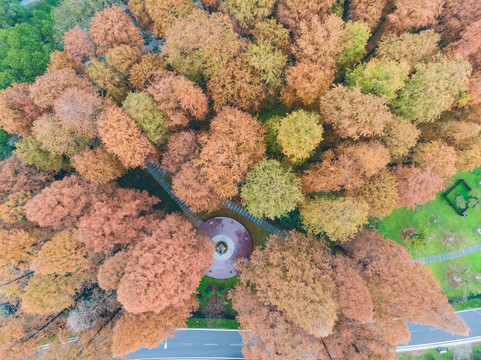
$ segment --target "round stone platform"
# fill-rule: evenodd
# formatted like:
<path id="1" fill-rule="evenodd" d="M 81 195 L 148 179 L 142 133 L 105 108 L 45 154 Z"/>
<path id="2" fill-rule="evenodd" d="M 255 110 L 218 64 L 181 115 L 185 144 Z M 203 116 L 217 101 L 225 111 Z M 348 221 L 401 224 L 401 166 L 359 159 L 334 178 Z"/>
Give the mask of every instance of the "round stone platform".
<path id="1" fill-rule="evenodd" d="M 205 275 L 219 279 L 224 279 L 229 278 L 237 274 L 235 263 L 238 258 L 249 258 L 252 251 L 252 242 L 249 234 L 246 228 L 240 223 L 233 219 L 225 217 L 216 217 L 208 220 L 201 224 L 198 229 L 199 233 L 209 236 L 213 241 L 215 249 L 215 253 L 213 263 Z"/>

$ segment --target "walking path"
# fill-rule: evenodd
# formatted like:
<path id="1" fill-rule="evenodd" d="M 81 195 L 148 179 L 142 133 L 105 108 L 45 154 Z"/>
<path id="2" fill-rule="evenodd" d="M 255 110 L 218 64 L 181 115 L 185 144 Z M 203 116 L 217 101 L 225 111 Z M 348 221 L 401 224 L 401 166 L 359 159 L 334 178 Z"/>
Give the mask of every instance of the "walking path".
<path id="1" fill-rule="evenodd" d="M 204 222 L 185 204 L 173 193 L 171 186 L 166 179 L 172 175 L 161 168 L 159 164 L 151 162 L 146 162 L 146 166 L 147 170 L 168 194 L 173 199 L 188 218 L 198 227 Z M 262 228 L 271 234 L 276 234 L 282 237 L 286 236 L 284 232 L 266 221 L 252 215 L 248 211 L 229 200 L 223 199 L 221 204 L 232 211 L 233 211 Z"/>
<path id="2" fill-rule="evenodd" d="M 453 251 L 440 254 L 416 258 L 413 259 L 414 262 L 421 262 L 424 264 L 428 264 L 451 260 L 461 257 L 476 253 L 481 251 L 481 244 L 476 244 L 466 248 L 460 249 Z"/>

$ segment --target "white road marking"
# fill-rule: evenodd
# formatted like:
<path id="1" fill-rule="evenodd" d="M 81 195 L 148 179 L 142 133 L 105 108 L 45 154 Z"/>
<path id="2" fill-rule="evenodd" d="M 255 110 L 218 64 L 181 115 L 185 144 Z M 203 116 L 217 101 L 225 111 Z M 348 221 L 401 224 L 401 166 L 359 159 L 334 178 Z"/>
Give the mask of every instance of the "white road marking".
<path id="1" fill-rule="evenodd" d="M 428 330 L 433 331 L 438 331 L 439 329 L 439 331 L 443 329 L 437 328 L 432 328 Z"/>
<path id="2" fill-rule="evenodd" d="M 230 346 L 243 346 L 243 344 L 230 344 Z"/>
<path id="3" fill-rule="evenodd" d="M 218 346 L 218 344 L 203 344 L 206 346 Z"/>

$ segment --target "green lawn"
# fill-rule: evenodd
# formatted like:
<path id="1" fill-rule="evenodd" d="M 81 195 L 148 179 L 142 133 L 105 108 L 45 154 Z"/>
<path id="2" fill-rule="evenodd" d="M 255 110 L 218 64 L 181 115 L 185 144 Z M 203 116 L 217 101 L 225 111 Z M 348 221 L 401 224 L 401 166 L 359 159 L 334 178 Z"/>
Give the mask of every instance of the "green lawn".
<path id="1" fill-rule="evenodd" d="M 404 208 L 396 209 L 388 216 L 382 219 L 371 219 L 370 223 L 376 227 L 382 235 L 395 241 L 406 247 L 413 257 L 417 257 L 442 253 L 466 247 L 481 242 L 481 235 L 476 231 L 478 227 L 481 227 L 481 211 L 472 209 L 466 211 L 468 217 L 463 217 L 459 215 L 453 210 L 442 196 L 443 192 L 437 194 L 436 199 L 422 206 L 419 206 L 412 210 L 407 210 Z M 464 179 L 471 188 L 479 187 L 479 182 L 481 178 L 481 167 L 471 172 L 460 173 L 453 178 L 449 186 L 459 179 Z M 417 229 L 418 232 L 425 232 L 426 238 L 422 244 L 412 244 L 407 240 L 403 240 L 401 233 L 409 229 Z M 443 235 L 446 235 L 446 238 L 443 244 Z M 450 237 L 452 241 L 448 240 Z"/>
<path id="2" fill-rule="evenodd" d="M 213 328 L 234 329 L 238 329 L 240 324 L 236 321 L 231 319 L 213 318 L 193 318 L 195 317 L 187 319 L 186 326 L 189 328 Z"/>
<path id="3" fill-rule="evenodd" d="M 420 356 L 414 356 L 410 355 L 404 356 L 398 356 L 399 360 L 448 360 L 453 359 L 453 355 L 452 355 L 451 351 L 448 350 L 446 354 L 439 354 L 439 353 L 436 349 L 432 349 L 425 352 L 425 353 Z"/>

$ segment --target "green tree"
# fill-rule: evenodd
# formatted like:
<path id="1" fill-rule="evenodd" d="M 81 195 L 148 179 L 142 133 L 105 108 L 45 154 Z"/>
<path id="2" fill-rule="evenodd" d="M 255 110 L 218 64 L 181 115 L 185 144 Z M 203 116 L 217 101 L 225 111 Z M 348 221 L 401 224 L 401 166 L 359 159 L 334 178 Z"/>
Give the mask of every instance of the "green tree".
<path id="1" fill-rule="evenodd" d="M 162 111 L 158 109 L 155 101 L 152 96 L 144 92 L 138 92 L 134 93 L 130 92 L 123 103 L 123 106 L 128 115 L 133 119 L 145 134 L 147 138 L 155 144 L 158 145 L 166 143 L 168 138 L 167 129 Z"/>
<path id="2" fill-rule="evenodd" d="M 241 190 L 241 195 L 245 201 L 247 209 L 254 215 L 260 217 L 267 217 L 272 219 L 276 217 L 283 217 L 296 208 L 297 204 L 302 200 L 303 196 L 300 187 L 300 179 L 296 178 L 292 172 L 284 170 L 278 161 L 274 160 L 262 160 L 248 175 L 246 181 Z"/>
<path id="3" fill-rule="evenodd" d="M 355 199 L 350 197 L 324 197 L 317 197 L 305 201 L 301 208 L 301 213 L 302 223 L 304 227 L 308 232 L 316 234 L 324 233 L 333 241 L 343 242 L 352 239 L 359 230 L 367 221 L 369 210 L 369 206 L 364 201 Z"/>
<path id="4" fill-rule="evenodd" d="M 344 34 L 341 38 L 341 44 L 347 44 L 343 49 L 340 54 L 340 66 L 350 66 L 360 61 L 366 53 L 365 47 L 370 36 L 370 30 L 368 25 L 364 21 L 360 21 L 352 22 L 350 21 L 345 24 Z"/>
<path id="5" fill-rule="evenodd" d="M 300 162 L 308 158 L 323 139 L 323 129 L 320 116 L 316 113 L 303 110 L 298 110 L 281 119 L 276 128 L 277 132 L 277 141 L 282 149 L 282 152 L 293 162 Z"/>
<path id="6" fill-rule="evenodd" d="M 19 0 L 0 0 L 0 29 L 9 27 L 19 23 L 26 22 L 30 18 L 31 14 L 28 8 L 21 5 Z"/>
<path id="7" fill-rule="evenodd" d="M 224 3 L 230 15 L 234 17 L 242 28 L 247 28 L 268 17 L 273 11 L 276 0 L 226 0 Z"/>
<path id="8" fill-rule="evenodd" d="M 469 63 L 460 57 L 450 59 L 444 56 L 438 56 L 432 62 L 425 64 L 421 63 L 415 66 L 416 71 L 412 77 L 406 82 L 406 86 L 400 91 L 399 97 L 392 102 L 395 111 L 400 115 L 417 122 L 432 122 L 438 118 L 442 112 L 450 109 L 454 101 L 462 92 L 467 90 L 468 80 L 472 69 Z"/>
<path id="9" fill-rule="evenodd" d="M 57 172 L 63 169 L 69 169 L 70 165 L 62 156 L 51 153 L 42 149 L 41 144 L 33 137 L 24 137 L 21 141 L 16 143 L 16 149 L 14 153 L 17 157 L 23 160 L 27 164 L 36 166 L 46 171 L 53 171 Z"/>
<path id="10" fill-rule="evenodd" d="M 385 95 L 387 102 L 392 101 L 397 96 L 397 92 L 404 87 L 404 81 L 408 78 L 409 70 L 409 65 L 404 62 L 400 63 L 392 60 L 372 59 L 371 61 L 359 65 L 355 68 L 347 73 L 345 81 L 346 84 L 350 89 L 358 85 L 363 93 L 370 93 L 381 97 Z"/>

